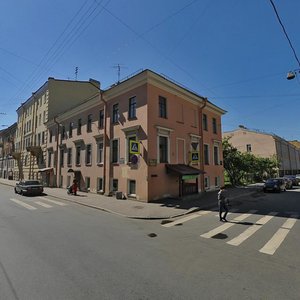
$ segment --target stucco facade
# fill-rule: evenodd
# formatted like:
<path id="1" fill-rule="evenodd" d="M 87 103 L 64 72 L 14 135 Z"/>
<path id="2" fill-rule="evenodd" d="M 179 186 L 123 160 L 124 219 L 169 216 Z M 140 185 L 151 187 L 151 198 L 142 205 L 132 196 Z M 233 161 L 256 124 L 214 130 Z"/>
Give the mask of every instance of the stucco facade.
<path id="1" fill-rule="evenodd" d="M 223 184 L 221 116 L 226 112 L 198 95 L 149 70 L 146 70 L 104 91 L 100 91 L 98 96 L 62 114 L 58 115 L 55 121 L 50 119 L 47 123 L 48 129 L 48 136 L 52 131 L 53 139 L 47 143 L 47 168 L 54 168 L 53 181 L 56 174 L 61 187 L 68 187 L 76 177 L 81 190 L 102 193 L 109 195 L 120 192 L 127 196 L 140 201 L 154 201 L 160 198 L 169 196 L 180 197 L 190 193 L 198 193 L 208 189 L 214 189 Z M 209 160 L 204 164 L 204 143 L 208 146 Z M 206 116 L 207 128 L 203 131 L 203 115 Z M 137 153 L 131 153 L 135 149 Z M 72 132 L 70 137 L 70 127 Z"/>
<path id="2" fill-rule="evenodd" d="M 45 182 L 49 176 L 45 169 L 46 165 L 46 152 L 48 140 L 47 129 L 45 124 L 48 120 L 53 118 L 57 115 L 89 99 L 93 96 L 98 93 L 98 88 L 94 86 L 94 81 L 78 81 L 58 80 L 50 77 L 47 82 L 36 91 L 32 95 L 28 100 L 21 104 L 17 111 L 18 116 L 15 143 L 15 150 L 12 155 L 16 161 L 16 166 L 14 170 L 14 178 L 19 179 L 23 178 L 28 179 L 43 179 Z"/>
<path id="3" fill-rule="evenodd" d="M 280 163 L 279 168 L 279 174 L 280 176 L 288 174 L 296 174 L 300 172 L 300 149 L 294 145 L 278 136 L 271 134 L 249 130 L 243 127 L 236 130 L 228 132 L 223 132 L 223 137 L 230 137 L 229 142 L 241 152 L 250 152 L 257 156 L 264 157 L 276 157 Z"/>

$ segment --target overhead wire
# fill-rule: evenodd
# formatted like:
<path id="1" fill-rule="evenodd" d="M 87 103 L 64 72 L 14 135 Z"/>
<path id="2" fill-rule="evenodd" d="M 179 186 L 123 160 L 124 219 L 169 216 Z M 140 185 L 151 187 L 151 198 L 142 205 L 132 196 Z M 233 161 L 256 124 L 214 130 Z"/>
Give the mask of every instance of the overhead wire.
<path id="1" fill-rule="evenodd" d="M 274 0 L 269 0 L 271 4 L 276 15 L 277 19 L 281 26 L 286 38 L 288 41 L 289 45 L 293 52 L 295 58 L 300 68 L 300 62 L 295 50 L 295 49 L 288 35 L 284 25 L 283 22 L 282 22 L 276 7 L 273 1 Z"/>

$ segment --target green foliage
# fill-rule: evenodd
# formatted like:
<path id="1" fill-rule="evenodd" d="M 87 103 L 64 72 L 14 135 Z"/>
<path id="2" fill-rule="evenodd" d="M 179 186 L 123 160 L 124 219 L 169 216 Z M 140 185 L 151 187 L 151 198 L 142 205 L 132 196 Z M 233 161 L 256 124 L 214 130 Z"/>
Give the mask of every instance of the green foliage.
<path id="1" fill-rule="evenodd" d="M 243 153 L 237 150 L 229 141 L 230 138 L 225 138 L 222 143 L 223 147 L 223 155 L 224 167 L 226 176 L 232 185 L 235 186 L 237 185 L 260 181 L 267 177 L 274 177 L 278 172 L 278 168 L 279 164 L 276 157 L 267 158 L 257 157 L 249 152 Z"/>

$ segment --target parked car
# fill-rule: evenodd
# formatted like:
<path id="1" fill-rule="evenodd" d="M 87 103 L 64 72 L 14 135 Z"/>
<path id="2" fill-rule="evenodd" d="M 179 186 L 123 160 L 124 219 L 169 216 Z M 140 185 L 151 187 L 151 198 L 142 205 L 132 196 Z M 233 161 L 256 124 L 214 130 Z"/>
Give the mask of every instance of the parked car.
<path id="1" fill-rule="evenodd" d="M 16 183 L 16 185 L 14 189 L 15 193 L 17 193 L 23 195 L 41 195 L 43 192 L 43 185 L 41 185 L 39 181 L 33 180 L 21 180 L 20 182 Z"/>
<path id="2" fill-rule="evenodd" d="M 272 191 L 277 192 L 285 191 L 286 189 L 286 185 L 285 181 L 281 178 L 269 178 L 265 183 L 263 189 L 264 192 Z"/>
<path id="3" fill-rule="evenodd" d="M 298 186 L 300 181 L 300 177 L 297 178 L 296 176 L 298 175 L 284 175 L 285 178 L 288 178 L 292 180 L 293 187 L 294 186 Z"/>
<path id="4" fill-rule="evenodd" d="M 281 178 L 285 181 L 286 185 L 286 189 L 292 189 L 293 187 L 293 182 L 291 178 L 287 177 L 285 177 L 285 176 Z"/>

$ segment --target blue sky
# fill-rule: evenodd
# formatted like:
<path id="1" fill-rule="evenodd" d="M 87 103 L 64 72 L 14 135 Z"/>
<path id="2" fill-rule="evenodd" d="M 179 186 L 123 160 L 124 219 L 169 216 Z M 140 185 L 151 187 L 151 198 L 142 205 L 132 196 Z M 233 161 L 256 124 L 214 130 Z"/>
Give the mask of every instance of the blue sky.
<path id="1" fill-rule="evenodd" d="M 0 115 L 0 125 L 9 125 L 16 121 L 16 109 L 50 77 L 62 79 L 75 79 L 75 68 L 78 67 L 77 80 L 98 79 L 103 89 L 118 81 L 117 64 L 121 65 L 121 79 L 139 70 L 148 68 L 160 74 L 166 75 L 208 99 L 228 112 L 222 119 L 223 131 L 233 130 L 240 125 L 276 134 L 288 140 L 300 139 L 299 117 L 300 109 L 300 76 L 290 81 L 286 80 L 286 72 L 300 68 L 280 26 L 269 0 L 154 0 L 150 1 L 138 0 L 52 0 L 0 1 L 0 112 L 6 115 Z M 273 0 L 297 54 L 300 56 L 300 45 L 299 22 L 300 0 Z"/>

